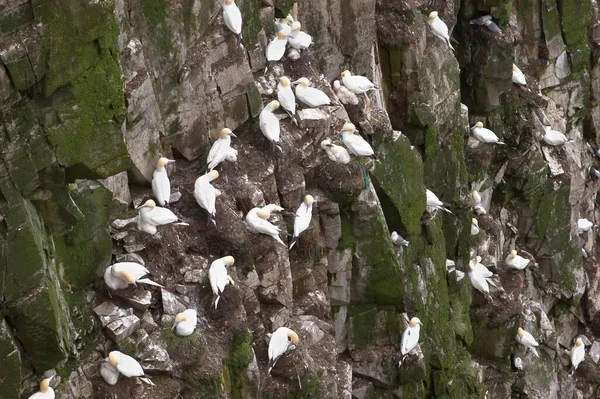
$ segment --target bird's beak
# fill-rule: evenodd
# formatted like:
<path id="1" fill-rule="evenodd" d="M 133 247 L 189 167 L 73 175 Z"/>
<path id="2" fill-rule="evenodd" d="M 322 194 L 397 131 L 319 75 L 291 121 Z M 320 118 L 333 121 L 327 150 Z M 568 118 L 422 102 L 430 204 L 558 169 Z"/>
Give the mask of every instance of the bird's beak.
<path id="1" fill-rule="evenodd" d="M 175 163 L 177 161 L 173 160 L 169 160 L 168 159 L 167 164 Z"/>
<path id="2" fill-rule="evenodd" d="M 134 209 L 138 210 L 145 207 L 147 205 L 143 204 L 141 204 Z"/>
<path id="3" fill-rule="evenodd" d="M 298 79 L 297 81 L 291 82 L 291 84 L 299 84 L 300 83 Z"/>
<path id="4" fill-rule="evenodd" d="M 175 322 L 172 327 L 171 329 L 172 331 L 176 328 L 177 322 Z"/>
<path id="5" fill-rule="evenodd" d="M 418 323 L 422 326 L 423 326 L 423 323 L 421 322 Z"/>
<path id="6" fill-rule="evenodd" d="M 237 138 L 237 135 L 236 135 L 232 132 L 230 135 L 236 138 Z"/>

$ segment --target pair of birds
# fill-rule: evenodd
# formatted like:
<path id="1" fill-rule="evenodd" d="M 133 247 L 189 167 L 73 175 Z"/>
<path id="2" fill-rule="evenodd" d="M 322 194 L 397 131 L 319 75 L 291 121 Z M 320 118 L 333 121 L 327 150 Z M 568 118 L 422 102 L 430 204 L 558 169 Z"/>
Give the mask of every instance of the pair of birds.
<path id="1" fill-rule="evenodd" d="M 365 139 L 360 136 L 354 124 L 350 123 L 345 123 L 341 131 L 342 141 L 346 148 L 340 146 L 333 143 L 331 139 L 322 140 L 320 145 L 330 160 L 340 164 L 348 164 L 351 159 L 350 154 L 359 157 L 365 157 L 375 159 L 377 159 L 371 146 Z"/>
<path id="2" fill-rule="evenodd" d="M 288 44 L 297 52 L 308 49 L 312 43 L 312 37 L 301 30 L 302 26 L 299 21 L 295 21 L 289 16 L 275 24 L 278 29 L 277 35 L 269 42 L 265 51 L 267 61 L 279 61 L 285 55 L 285 51 Z M 296 59 L 299 57 L 299 53 L 298 53 L 291 58 Z M 289 24 L 291 21 L 291 27 Z"/>
<path id="3" fill-rule="evenodd" d="M 100 373 L 105 382 L 111 385 L 115 385 L 117 382 L 120 374 L 129 378 L 137 378 L 147 384 L 154 386 L 154 384 L 145 373 L 139 362 L 132 357 L 119 351 L 111 351 L 106 359 L 104 359 L 100 367 Z"/>
<path id="4" fill-rule="evenodd" d="M 256 207 L 250 210 L 246 216 L 246 223 L 248 230 L 254 233 L 258 233 L 268 235 L 272 237 L 279 243 L 286 246 L 279 236 L 282 230 L 267 220 L 271 217 L 271 212 L 277 212 L 285 210 L 274 204 L 270 204 L 262 208 Z M 312 218 L 312 207 L 315 200 L 311 195 L 306 195 L 295 213 L 294 224 L 294 229 L 289 249 L 292 249 L 301 234 L 309 228 Z"/>
<path id="5" fill-rule="evenodd" d="M 493 131 L 483 127 L 483 123 L 479 121 L 470 129 L 474 138 L 483 143 L 505 145 Z M 562 133 L 553 129 L 549 126 L 544 126 L 545 133 L 542 139 L 546 144 L 553 146 L 559 146 L 571 141 Z"/>
<path id="6" fill-rule="evenodd" d="M 481 256 L 476 256 L 475 261 L 471 260 L 469 261 L 468 270 L 468 275 L 470 279 L 472 286 L 477 290 L 483 294 L 488 299 L 493 301 L 489 293 L 489 286 L 490 284 L 495 287 L 497 287 L 492 278 L 494 275 L 488 268 L 481 263 Z"/>
<path id="7" fill-rule="evenodd" d="M 539 354 L 536 348 L 539 344 L 532 335 L 528 332 L 519 327 L 517 331 L 516 341 L 527 348 L 531 350 L 533 354 L 537 357 L 539 357 Z M 584 360 L 585 356 L 585 347 L 583 342 L 581 338 L 577 338 L 573 347 L 570 352 L 570 358 L 573 371 L 577 369 L 580 363 Z"/>

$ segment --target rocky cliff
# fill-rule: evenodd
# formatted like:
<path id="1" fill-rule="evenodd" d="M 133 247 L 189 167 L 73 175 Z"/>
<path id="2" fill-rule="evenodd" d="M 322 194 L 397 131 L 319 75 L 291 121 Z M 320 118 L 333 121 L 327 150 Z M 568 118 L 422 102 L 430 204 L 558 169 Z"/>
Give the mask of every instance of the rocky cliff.
<path id="1" fill-rule="evenodd" d="M 222 1 L 196 0 L 0 0 L 0 287 L 0 350 L 6 365 L 0 368 L 0 397 L 10 399 L 32 395 L 43 374 L 58 373 L 53 385 L 59 398 L 399 398 L 594 398 L 598 393 L 600 346 L 600 279 L 595 231 L 577 232 L 577 219 L 596 220 L 598 183 L 589 169 L 596 164 L 600 118 L 600 25 L 596 3 L 590 0 L 490 1 L 351 0 L 337 1 L 238 0 L 244 20 L 242 49 L 222 22 Z M 282 119 L 282 152 L 275 151 L 259 130 L 256 115 L 275 95 L 276 83 L 280 76 L 307 77 L 333 100 L 331 106 L 298 112 L 298 126 Z M 293 212 L 307 192 L 316 198 L 311 227 L 290 252 L 269 237 L 248 232 L 242 219 L 251 208 L 274 202 Z M 136 215 L 132 207 L 151 195 L 150 182 L 157 159 L 163 154 L 178 160 L 169 172 L 173 188 L 171 209 L 190 226 L 165 226 L 153 237 L 121 222 Z M 215 226 L 191 196 L 195 180 L 203 171 L 208 150 L 222 127 L 234 129 L 238 161 L 220 165 Z M 275 31 L 274 20 L 292 12 L 315 42 L 299 60 L 267 63 L 263 51 Z M 322 138 L 338 139 L 341 126 L 350 120 L 372 144 L 379 159 L 362 166 L 360 159 L 343 166 L 331 162 L 320 148 Z M 142 261 L 166 289 L 140 287 L 109 293 L 100 277 L 107 265 L 122 260 Z M 155 388 L 122 377 L 114 387 L 107 384 L 98 375 L 98 363 L 116 348 L 139 359 Z M 330 85 L 345 68 L 372 79 L 382 88 L 355 106 L 341 104 Z M 280 360 L 271 377 L 267 373 L 267 334 L 284 325 L 298 332 L 301 343 Z M 210 261 L 227 254 L 235 257 L 232 279 L 216 311 L 207 276 Z M 499 277 L 489 299 L 474 289 L 465 273 L 474 254 Z M 422 320 L 420 346 L 398 366 L 406 315 Z M 199 323 L 194 335 L 183 339 L 170 332 L 175 314 L 189 306 L 198 309 Z M 452 32 L 456 53 L 432 33 L 426 22 L 430 10 L 437 10 Z M 480 120 L 507 144 L 472 146 L 468 127 Z M 585 339 L 587 357 L 572 376 L 567 353 L 577 336 Z M 425 212 L 425 187 L 435 192 L 453 211 L 433 217 Z M 480 232 L 471 236 L 471 190 L 479 191 L 487 214 L 478 216 Z M 565 133 L 573 141 L 556 148 L 541 143 L 545 124 Z M 533 261 L 524 271 L 509 270 L 503 261 L 513 247 Z M 540 341 L 539 359 L 514 340 L 520 326 Z M 513 62 L 527 75 L 526 87 L 510 83 Z M 488 13 L 503 33 L 469 22 Z M 407 248 L 396 248 L 389 238 L 394 229 L 411 242 Z M 281 214 L 276 224 L 291 231 L 294 218 Z"/>

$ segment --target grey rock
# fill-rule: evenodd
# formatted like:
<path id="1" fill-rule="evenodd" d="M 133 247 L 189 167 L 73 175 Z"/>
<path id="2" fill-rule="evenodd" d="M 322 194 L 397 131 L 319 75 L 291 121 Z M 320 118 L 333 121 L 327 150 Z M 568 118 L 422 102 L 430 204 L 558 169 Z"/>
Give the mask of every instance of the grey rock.
<path id="1" fill-rule="evenodd" d="M 146 265 L 144 260 L 140 255 L 133 253 L 128 253 L 126 254 L 121 254 L 116 256 L 116 261 L 119 262 L 132 262 L 137 263 L 142 265 Z"/>
<path id="2" fill-rule="evenodd" d="M 592 360 L 597 364 L 600 359 L 600 341 L 594 341 L 588 353 Z"/>
<path id="3" fill-rule="evenodd" d="M 144 289 L 138 288 L 133 291 L 127 290 L 118 290 L 113 292 L 113 295 L 122 298 L 136 310 L 143 311 L 147 310 L 151 303 L 152 295 L 150 291 Z"/>
<path id="4" fill-rule="evenodd" d="M 328 271 L 331 275 L 329 286 L 329 295 L 332 306 L 348 305 L 350 302 L 350 285 L 352 277 L 352 263 L 353 257 L 352 250 L 347 248 L 342 251 L 335 250 L 330 252 L 327 258 Z"/>
<path id="5" fill-rule="evenodd" d="M 129 336 L 139 328 L 140 324 L 140 319 L 134 315 L 122 317 L 112 322 L 106 326 L 106 330 L 108 337 L 116 343 L 118 343 L 122 341 Z"/>
<path id="6" fill-rule="evenodd" d="M 104 302 L 92 309 L 97 316 L 101 323 L 102 327 L 105 327 L 114 321 L 120 318 L 129 316 L 133 315 L 133 309 L 130 308 L 126 309 L 121 308 L 117 306 L 111 302 Z"/>
<path id="7" fill-rule="evenodd" d="M 338 398 L 341 399 L 352 399 L 352 366 L 346 362 L 340 360 L 336 365 L 337 380 Z"/>
<path id="8" fill-rule="evenodd" d="M 172 204 L 177 202 L 181 199 L 182 195 L 179 191 L 174 191 L 176 192 L 172 192 L 169 199 L 169 203 Z"/>
<path id="9" fill-rule="evenodd" d="M 162 288 L 161 291 L 161 295 L 163 311 L 166 314 L 172 315 L 176 315 L 181 312 L 182 312 L 186 309 L 184 305 L 178 300 L 177 296 L 166 289 Z"/>
<path id="10" fill-rule="evenodd" d="M 352 399 L 368 399 L 372 397 L 375 393 L 373 383 L 365 380 L 361 380 L 353 383 L 352 390 Z"/>
<path id="11" fill-rule="evenodd" d="M 140 323 L 140 327 L 146 331 L 149 334 L 156 330 L 158 326 L 154 320 L 150 312 L 147 311 L 143 313 Z"/>
<path id="12" fill-rule="evenodd" d="M 189 283 L 200 283 L 206 279 L 207 279 L 207 271 L 198 269 L 193 269 L 195 270 L 190 270 L 185 273 L 184 278 L 184 282 Z"/>
<path id="13" fill-rule="evenodd" d="M 111 226 L 115 228 L 120 230 L 129 225 L 135 223 L 137 223 L 137 216 L 132 218 L 126 219 L 115 219 L 112 223 L 111 221 Z"/>
<path id="14" fill-rule="evenodd" d="M 317 128 L 324 129 L 328 130 L 330 121 L 330 117 L 328 113 L 318 108 L 308 108 L 304 109 L 297 110 L 297 115 L 299 127 L 303 129 L 308 128 Z"/>
<path id="15" fill-rule="evenodd" d="M 568 58 L 567 51 L 563 51 L 556 59 L 555 68 L 555 73 L 558 79 L 563 79 L 570 75 L 571 72 Z"/>
<path id="16" fill-rule="evenodd" d="M 70 391 L 74 398 L 91 398 L 93 395 L 93 387 L 91 381 L 88 380 L 80 367 L 77 371 L 72 371 L 67 381 L 68 386 Z"/>
<path id="17" fill-rule="evenodd" d="M 353 375 L 366 378 L 377 383 L 378 386 L 388 387 L 392 387 L 393 383 L 396 379 L 397 370 L 396 363 L 393 359 L 394 351 L 393 347 L 388 347 L 382 348 L 378 347 L 377 349 L 365 350 L 358 353 L 354 351 L 352 356 L 355 360 L 353 367 Z"/>

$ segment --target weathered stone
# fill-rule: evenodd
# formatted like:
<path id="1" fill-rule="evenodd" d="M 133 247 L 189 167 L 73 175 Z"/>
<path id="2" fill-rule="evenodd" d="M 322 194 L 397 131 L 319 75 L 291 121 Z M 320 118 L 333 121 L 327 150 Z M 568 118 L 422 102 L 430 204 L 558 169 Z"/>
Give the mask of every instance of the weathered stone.
<path id="1" fill-rule="evenodd" d="M 139 328 L 140 324 L 140 319 L 134 315 L 122 317 L 112 322 L 106 326 L 106 332 L 110 339 L 117 343 L 122 341 L 129 336 Z"/>
<path id="2" fill-rule="evenodd" d="M 74 398 L 91 398 L 93 394 L 93 387 L 91 381 L 88 380 L 80 367 L 76 371 L 72 371 L 67 381 L 68 386 L 70 391 Z"/>
<path id="3" fill-rule="evenodd" d="M 113 295 L 124 299 L 135 309 L 141 311 L 146 311 L 151 303 L 152 296 L 151 292 L 143 289 L 138 288 L 133 291 L 127 290 L 118 290 L 113 292 Z"/>
<path id="4" fill-rule="evenodd" d="M 17 398 L 20 396 L 21 384 L 21 356 L 13 337 L 5 320 L 3 318 L 0 324 L 0 355 L 4 361 L 4 365 L 0 371 L 0 392 L 7 398 Z"/>
<path id="5" fill-rule="evenodd" d="M 336 366 L 338 395 L 337 397 L 340 399 L 352 399 L 352 366 L 344 361 L 339 361 Z"/>
<path id="6" fill-rule="evenodd" d="M 207 271 L 199 269 L 193 269 L 195 270 L 190 270 L 185 272 L 184 278 L 184 282 L 189 283 L 200 283 L 207 279 Z"/>
<path id="7" fill-rule="evenodd" d="M 307 108 L 305 109 L 300 109 L 297 113 L 298 120 L 300 128 L 304 129 L 309 128 L 315 128 L 322 129 L 326 131 L 329 131 L 330 115 L 318 108 Z"/>
<path id="8" fill-rule="evenodd" d="M 185 306 L 179 301 L 176 295 L 165 289 L 161 287 L 161 295 L 163 311 L 166 314 L 172 315 L 176 315 L 181 312 L 185 311 Z"/>
<path id="9" fill-rule="evenodd" d="M 158 328 L 158 326 L 154 320 L 150 312 L 147 311 L 143 313 L 142 318 L 140 322 L 140 327 L 145 330 L 148 334 L 150 334 Z"/>
<path id="10" fill-rule="evenodd" d="M 125 309 L 120 308 L 111 302 L 104 302 L 93 309 L 93 311 L 98 317 L 101 323 L 102 327 L 106 327 L 109 324 L 116 320 L 124 317 L 133 315 L 133 309 L 129 308 Z"/>
<path id="11" fill-rule="evenodd" d="M 125 253 L 127 254 L 122 254 L 118 255 L 115 257 L 117 262 L 130 262 L 137 263 L 142 265 L 146 265 L 144 260 L 140 255 L 133 253 Z"/>
<path id="12" fill-rule="evenodd" d="M 594 341 L 590 349 L 589 350 L 589 354 L 592 360 L 597 364 L 600 359 L 600 341 Z"/>
<path id="13" fill-rule="evenodd" d="M 329 295 L 332 306 L 347 305 L 350 303 L 352 272 L 352 261 L 353 257 L 351 249 L 346 249 L 342 252 L 334 250 L 328 256 L 328 272 L 332 277 L 329 286 Z"/>

